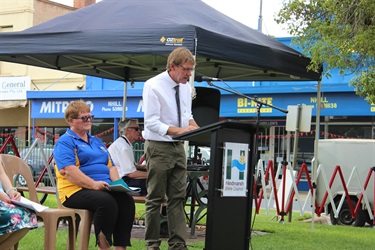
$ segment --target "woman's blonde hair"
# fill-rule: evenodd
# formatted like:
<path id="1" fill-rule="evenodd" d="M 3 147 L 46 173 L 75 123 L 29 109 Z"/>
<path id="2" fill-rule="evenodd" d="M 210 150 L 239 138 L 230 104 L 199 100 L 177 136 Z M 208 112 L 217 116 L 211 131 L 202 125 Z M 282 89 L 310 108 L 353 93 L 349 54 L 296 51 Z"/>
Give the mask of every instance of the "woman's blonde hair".
<path id="1" fill-rule="evenodd" d="M 70 103 L 65 110 L 64 116 L 66 121 L 69 122 L 70 117 L 71 118 L 76 119 L 74 118 L 78 118 L 81 113 L 90 112 L 90 108 L 87 104 L 87 103 L 82 100 L 78 100 Z"/>

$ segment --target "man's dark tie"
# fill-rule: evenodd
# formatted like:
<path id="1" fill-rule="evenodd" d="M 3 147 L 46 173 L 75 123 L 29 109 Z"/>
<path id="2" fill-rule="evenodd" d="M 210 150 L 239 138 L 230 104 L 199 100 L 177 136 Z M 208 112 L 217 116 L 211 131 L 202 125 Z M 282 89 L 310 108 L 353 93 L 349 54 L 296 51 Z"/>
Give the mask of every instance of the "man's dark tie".
<path id="1" fill-rule="evenodd" d="M 176 99 L 177 108 L 178 116 L 178 123 L 180 128 L 181 126 L 181 115 L 180 104 L 179 89 L 179 85 L 178 85 L 174 87 L 176 91 L 175 97 Z"/>

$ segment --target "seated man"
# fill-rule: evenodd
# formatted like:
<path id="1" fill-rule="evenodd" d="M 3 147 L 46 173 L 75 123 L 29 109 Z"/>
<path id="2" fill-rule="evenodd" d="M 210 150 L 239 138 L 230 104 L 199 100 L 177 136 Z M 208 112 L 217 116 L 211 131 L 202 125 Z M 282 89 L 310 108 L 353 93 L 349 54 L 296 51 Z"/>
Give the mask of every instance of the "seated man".
<path id="1" fill-rule="evenodd" d="M 147 174 L 146 170 L 146 166 L 139 165 L 134 162 L 134 155 L 132 143 L 139 139 L 141 134 L 137 119 L 125 119 L 124 121 L 120 121 L 118 125 L 120 132 L 119 130 L 121 136 L 114 142 L 109 146 L 108 150 L 118 170 L 120 176 L 129 186 L 134 187 L 140 187 L 141 189 L 140 195 L 145 196 L 147 193 L 146 182 Z"/>

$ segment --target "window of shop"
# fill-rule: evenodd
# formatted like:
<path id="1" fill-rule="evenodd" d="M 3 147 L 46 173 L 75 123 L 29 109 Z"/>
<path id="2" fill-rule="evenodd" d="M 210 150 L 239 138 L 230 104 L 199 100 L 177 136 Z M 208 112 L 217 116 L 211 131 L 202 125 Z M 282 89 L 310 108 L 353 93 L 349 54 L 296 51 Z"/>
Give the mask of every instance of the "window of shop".
<path id="1" fill-rule="evenodd" d="M 342 138 L 363 139 L 375 139 L 375 117 L 370 117 L 366 116 L 366 117 L 361 116 L 355 117 L 336 117 L 330 116 L 332 117 L 327 117 L 324 123 L 326 128 L 325 131 L 325 138 Z"/>
<path id="2" fill-rule="evenodd" d="M 97 137 L 105 144 L 108 145 L 112 143 L 114 139 L 113 131 L 114 127 L 114 119 L 100 119 L 94 118 L 90 134 Z"/>

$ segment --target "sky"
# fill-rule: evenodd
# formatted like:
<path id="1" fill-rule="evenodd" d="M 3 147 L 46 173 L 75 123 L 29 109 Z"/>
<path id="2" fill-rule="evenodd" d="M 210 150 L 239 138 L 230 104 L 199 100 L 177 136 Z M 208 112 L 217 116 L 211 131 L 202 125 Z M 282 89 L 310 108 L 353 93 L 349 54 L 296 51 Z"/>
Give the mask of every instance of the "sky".
<path id="1" fill-rule="evenodd" d="M 284 30 L 274 21 L 274 17 L 281 7 L 284 0 L 202 0 L 202 1 L 228 16 L 258 31 L 258 24 L 260 12 L 260 2 L 262 2 L 262 32 L 267 35 L 278 37 L 289 37 L 290 35 Z M 50 0 L 52 1 L 64 4 L 69 6 L 73 6 L 73 0 Z"/>

